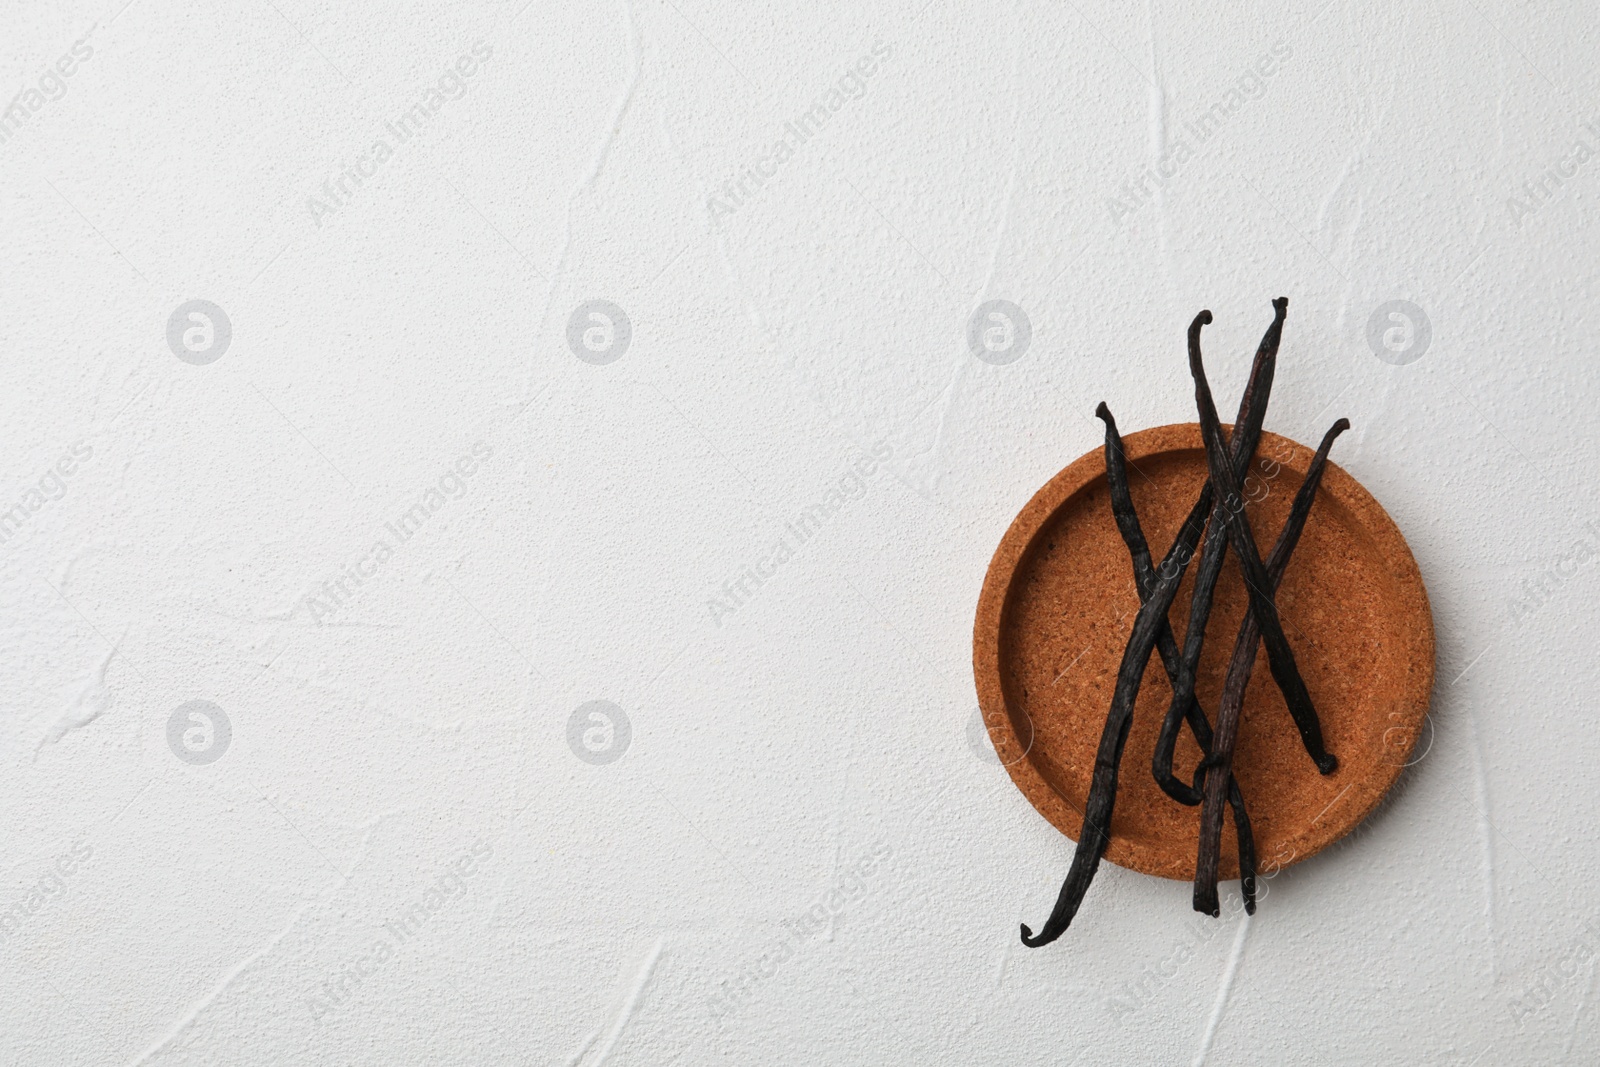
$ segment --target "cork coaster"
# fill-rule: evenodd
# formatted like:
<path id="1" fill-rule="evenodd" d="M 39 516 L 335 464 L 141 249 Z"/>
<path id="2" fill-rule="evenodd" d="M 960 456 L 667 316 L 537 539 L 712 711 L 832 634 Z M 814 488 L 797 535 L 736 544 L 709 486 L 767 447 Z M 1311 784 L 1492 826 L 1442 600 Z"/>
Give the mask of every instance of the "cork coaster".
<path id="1" fill-rule="evenodd" d="M 1429 707 L 1436 653 L 1431 614 L 1418 567 L 1395 523 L 1359 483 L 1330 461 L 1306 527 L 1276 597 L 1282 623 L 1340 769 L 1324 778 L 1310 762 L 1260 647 L 1241 719 L 1234 770 L 1251 816 L 1260 870 L 1267 873 L 1315 854 L 1354 828 L 1378 804 L 1408 761 Z M 1053 825 L 1075 840 L 1117 672 L 1139 602 L 1129 558 L 1111 511 L 1101 447 L 1073 462 L 1039 490 L 1011 524 L 991 560 L 978 605 L 974 637 L 974 668 L 980 707 L 994 747 L 1018 788 Z M 1158 655 L 1151 655 L 1121 765 L 1107 860 L 1161 878 L 1193 879 L 1200 809 L 1179 805 L 1160 791 L 1150 771 L 1155 742 L 1172 690 Z M 1206 459 L 1197 423 L 1156 427 L 1125 437 L 1132 496 L 1158 563 L 1206 480 Z M 1264 433 L 1244 491 L 1251 525 L 1263 554 L 1273 545 L 1314 452 L 1282 436 Z M 1197 697 L 1214 724 L 1227 662 L 1248 598 L 1231 552 L 1217 587 L 1198 677 Z M 1186 726 L 1182 728 L 1173 773 L 1190 782 L 1201 754 Z M 1181 648 L 1194 578 L 1191 565 L 1169 615 Z M 1236 845 L 1230 820 L 1224 829 L 1220 876 L 1238 878 Z"/>

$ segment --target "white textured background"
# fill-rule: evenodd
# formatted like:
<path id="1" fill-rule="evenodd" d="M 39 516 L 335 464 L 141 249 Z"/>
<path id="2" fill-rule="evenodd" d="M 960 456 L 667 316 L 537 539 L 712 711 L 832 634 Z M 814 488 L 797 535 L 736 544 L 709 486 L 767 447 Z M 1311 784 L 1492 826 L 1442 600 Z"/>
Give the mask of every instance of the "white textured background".
<path id="1" fill-rule="evenodd" d="M 701 0 L 336 5 L 299 0 L 12 4 L 2 18 L 0 225 L 5 654 L 0 661 L 0 1062 L 23 1064 L 1595 1063 L 1600 710 L 1594 703 L 1597 586 L 1600 93 L 1594 13 L 1575 3 L 975 4 L 963 0 L 754 6 Z M 1275 877 L 1256 919 L 1200 920 L 1187 886 L 1105 868 L 1068 936 L 1044 951 L 1023 950 L 1016 927 L 1046 917 L 1071 847 L 1026 804 L 975 731 L 970 621 L 992 547 L 1034 489 L 1101 438 L 1091 410 L 1104 398 L 1127 430 L 1194 417 L 1181 340 L 1191 315 L 1211 306 L 1210 367 L 1228 409 L 1277 294 L 1292 298 L 1269 428 L 1312 444 L 1337 413 L 1354 422 L 1334 456 L 1380 499 L 1409 539 L 1430 589 L 1440 644 L 1432 731 L 1391 805 L 1338 848 Z M 1033 331 L 1022 358 L 997 366 L 968 351 L 967 318 L 991 298 L 1021 306 Z M 786 524 L 838 491 L 835 513 L 735 611 L 712 611 L 725 583 L 769 560 Z M 568 316 L 591 298 L 623 308 L 633 336 L 616 362 L 581 362 L 567 345 Z M 218 304 L 233 330 L 220 359 L 196 366 L 168 347 L 168 316 L 191 298 Z M 190 765 L 168 747 L 168 718 L 188 700 L 213 701 L 232 727 L 220 759 Z M 1376 358 L 1368 320 L 1387 300 L 1409 300 L 1432 327 L 1429 347 L 1405 366 Z M 828 121 L 779 165 L 769 154 L 786 125 L 821 101 Z M 444 481 L 427 522 L 403 544 L 386 529 Z M 401 144 L 385 125 L 435 91 L 424 131 Z M 349 567 L 366 575 L 342 604 L 323 599 Z M 573 713 L 593 699 L 619 707 L 608 737 L 604 722 Z"/>

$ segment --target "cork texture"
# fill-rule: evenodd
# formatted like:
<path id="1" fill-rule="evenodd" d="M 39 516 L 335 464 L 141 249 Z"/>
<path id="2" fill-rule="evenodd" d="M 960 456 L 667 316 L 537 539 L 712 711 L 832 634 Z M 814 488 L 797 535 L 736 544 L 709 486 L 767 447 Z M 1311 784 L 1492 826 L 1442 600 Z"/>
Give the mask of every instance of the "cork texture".
<path id="1" fill-rule="evenodd" d="M 1418 567 L 1394 522 L 1360 484 L 1331 461 L 1276 598 L 1287 638 L 1320 717 L 1325 741 L 1341 764 L 1335 774 L 1319 776 L 1300 739 L 1259 646 L 1241 723 L 1234 768 L 1253 824 L 1260 869 L 1267 872 L 1306 859 L 1350 831 L 1375 808 L 1406 764 L 1428 711 L 1436 661 L 1432 617 Z M 1128 554 L 1112 518 L 1102 450 L 1096 447 L 1048 482 L 1018 514 L 994 554 L 981 592 L 974 633 L 974 668 L 980 706 L 995 749 L 1019 789 L 1054 826 L 1076 840 L 1098 745 L 1124 648 L 1139 604 Z M 1151 775 L 1151 754 L 1172 690 L 1157 653 L 1147 667 L 1120 769 L 1108 861 L 1145 873 L 1180 880 L 1194 877 L 1200 808 L 1182 806 L 1162 793 Z M 1158 564 L 1205 482 L 1207 466 L 1197 423 L 1156 427 L 1125 437 L 1133 499 Z M 1252 528 L 1263 557 L 1277 537 L 1313 455 L 1311 448 L 1265 432 L 1243 489 Z M 1226 666 L 1248 599 L 1232 552 L 1218 583 L 1197 680 L 1197 697 L 1214 725 Z M 1173 765 L 1180 780 L 1190 781 L 1201 752 L 1184 726 Z M 1181 647 L 1194 578 L 1192 564 L 1169 615 Z M 1225 823 L 1221 876 L 1239 877 L 1231 819 Z"/>

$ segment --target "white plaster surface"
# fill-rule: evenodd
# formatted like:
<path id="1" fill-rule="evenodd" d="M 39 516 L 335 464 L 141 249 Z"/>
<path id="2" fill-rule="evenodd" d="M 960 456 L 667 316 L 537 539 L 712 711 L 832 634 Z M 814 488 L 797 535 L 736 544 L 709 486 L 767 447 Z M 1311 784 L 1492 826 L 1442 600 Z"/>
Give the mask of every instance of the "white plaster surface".
<path id="1" fill-rule="evenodd" d="M 21 507 L 0 547 L 6 652 L 0 659 L 0 1064 L 1531 1064 L 1600 1062 L 1597 637 L 1600 78 L 1593 8 L 1548 2 L 859 3 L 750 5 L 701 0 L 318 3 L 307 0 L 11 4 L 0 17 L 1 101 L 15 107 L 0 145 L 0 509 Z M 1127 430 L 1193 418 L 1181 342 L 1190 316 L 1209 306 L 1212 380 L 1232 398 L 1277 294 L 1292 300 L 1269 428 L 1312 443 L 1336 414 L 1353 421 L 1334 456 L 1378 497 L 1410 540 L 1432 596 L 1440 649 L 1431 743 L 1386 809 L 1340 846 L 1275 878 L 1255 919 L 1199 920 L 1185 885 L 1104 868 L 1068 936 L 1039 952 L 1018 944 L 1018 922 L 1043 922 L 1071 852 L 972 737 L 971 620 L 989 553 L 1033 490 L 1100 439 L 1092 408 L 1104 398 Z M 987 300 L 1012 300 L 1032 323 L 1028 351 L 1001 366 L 968 351 L 967 319 Z M 580 361 L 566 340 L 569 315 L 592 298 L 624 309 L 632 339 L 613 363 Z M 1412 301 L 1432 327 L 1428 350 L 1402 366 L 1376 358 L 1368 318 L 1387 300 Z M 223 309 L 232 339 L 212 363 L 185 362 L 168 346 L 168 317 L 195 298 Z M 232 729 L 220 759 L 190 764 L 168 744 L 175 709 L 209 700 Z M 791 559 L 773 559 L 786 524 L 836 490 L 847 497 Z M 184 715 L 177 751 L 216 751 L 220 721 Z M 779 163 L 772 148 L 819 101 L 828 119 Z M 734 611 L 710 603 L 754 566 L 770 574 Z M 386 125 L 431 102 L 420 132 L 403 142 Z M 404 541 L 388 528 L 420 501 L 427 519 Z"/>

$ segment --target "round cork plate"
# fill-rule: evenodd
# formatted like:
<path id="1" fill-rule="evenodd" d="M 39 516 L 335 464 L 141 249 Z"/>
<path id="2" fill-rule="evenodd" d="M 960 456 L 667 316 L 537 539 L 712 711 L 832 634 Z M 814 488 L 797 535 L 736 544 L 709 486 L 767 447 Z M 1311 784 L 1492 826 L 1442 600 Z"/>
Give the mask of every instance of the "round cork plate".
<path id="1" fill-rule="evenodd" d="M 1436 663 L 1432 617 L 1418 567 L 1397 527 L 1373 497 L 1350 475 L 1329 462 L 1309 519 L 1276 597 L 1283 625 L 1339 769 L 1324 778 L 1308 758 L 1259 645 L 1236 744 L 1235 772 L 1252 820 L 1260 869 L 1265 873 L 1309 857 L 1347 833 L 1373 810 L 1407 764 L 1428 710 Z M 1073 462 L 1041 488 L 1010 525 L 991 561 L 978 605 L 974 637 L 974 668 L 980 707 L 994 748 L 1017 786 L 1043 816 L 1074 841 L 1121 657 L 1139 603 L 1129 557 L 1112 516 L 1101 447 Z M 1193 879 L 1200 809 L 1179 805 L 1159 790 L 1150 771 L 1154 743 L 1172 691 L 1159 655 L 1151 655 L 1121 764 L 1107 860 L 1161 878 Z M 1156 427 L 1125 437 L 1132 495 L 1155 559 L 1159 562 L 1206 479 L 1206 460 L 1197 423 Z M 1243 491 L 1250 523 L 1263 554 L 1273 545 L 1314 452 L 1286 438 L 1265 432 Z M 1232 553 L 1217 587 L 1198 676 L 1197 695 L 1214 724 L 1228 657 L 1248 602 Z M 1186 726 L 1176 749 L 1175 774 L 1189 782 L 1201 754 Z M 1169 615 L 1181 647 L 1195 569 L 1191 566 Z M 1225 880 L 1239 877 L 1230 819 L 1225 822 L 1220 873 Z"/>

